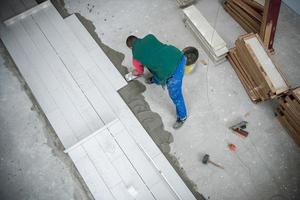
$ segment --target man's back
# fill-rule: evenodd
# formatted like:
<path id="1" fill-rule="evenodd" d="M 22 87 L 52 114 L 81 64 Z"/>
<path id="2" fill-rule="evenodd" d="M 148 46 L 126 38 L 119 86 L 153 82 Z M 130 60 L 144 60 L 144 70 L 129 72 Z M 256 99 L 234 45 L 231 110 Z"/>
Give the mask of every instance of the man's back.
<path id="1" fill-rule="evenodd" d="M 162 44 L 154 35 L 150 34 L 141 39 L 137 39 L 133 44 L 133 58 L 141 62 L 141 64 L 147 67 L 157 78 L 162 84 L 165 84 L 168 78 L 171 77 L 174 72 L 179 64 L 182 58 L 183 54 L 180 50 L 175 47 L 171 45 Z"/>

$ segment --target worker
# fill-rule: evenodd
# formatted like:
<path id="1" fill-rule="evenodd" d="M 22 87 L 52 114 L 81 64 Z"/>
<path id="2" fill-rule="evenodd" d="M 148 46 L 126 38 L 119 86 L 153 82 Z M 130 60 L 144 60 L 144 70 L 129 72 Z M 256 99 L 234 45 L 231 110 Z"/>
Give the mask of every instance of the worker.
<path id="1" fill-rule="evenodd" d="M 161 85 L 164 89 L 167 85 L 168 92 L 170 97 L 175 105 L 176 109 L 177 119 L 173 126 L 174 129 L 178 129 L 183 125 L 187 118 L 187 114 L 184 99 L 182 92 L 182 82 L 184 74 L 184 67 L 186 63 L 186 59 L 182 52 L 177 48 L 171 45 L 164 44 L 159 41 L 153 34 L 149 34 L 141 39 L 136 37 L 132 35 L 127 38 L 126 43 L 128 47 L 133 50 L 132 51 L 133 58 L 132 62 L 135 69 L 134 70 L 133 75 L 138 76 L 144 73 L 144 66 L 150 71 L 152 75 L 150 78 L 146 79 L 146 83 L 151 84 L 156 83 L 154 84 Z"/>

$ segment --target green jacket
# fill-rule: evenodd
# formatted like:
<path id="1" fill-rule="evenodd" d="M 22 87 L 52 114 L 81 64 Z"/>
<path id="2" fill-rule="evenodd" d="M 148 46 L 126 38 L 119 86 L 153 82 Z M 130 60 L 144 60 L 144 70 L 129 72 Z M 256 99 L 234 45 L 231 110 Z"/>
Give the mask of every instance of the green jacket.
<path id="1" fill-rule="evenodd" d="M 154 35 L 150 34 L 142 38 L 134 41 L 132 51 L 133 55 L 133 59 L 140 61 L 143 66 L 147 67 L 152 74 L 157 78 L 161 85 L 166 85 L 167 79 L 171 77 L 180 63 L 182 58 L 183 54 L 180 50 L 175 47 L 171 45 L 162 44 Z"/>

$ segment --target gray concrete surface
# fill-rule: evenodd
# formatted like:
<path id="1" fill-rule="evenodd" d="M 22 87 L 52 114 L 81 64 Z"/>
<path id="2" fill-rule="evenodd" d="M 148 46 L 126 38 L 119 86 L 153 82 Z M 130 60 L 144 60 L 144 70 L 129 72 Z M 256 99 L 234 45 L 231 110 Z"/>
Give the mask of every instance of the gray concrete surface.
<path id="1" fill-rule="evenodd" d="M 178 131 L 174 131 L 171 126 L 175 119 L 175 112 L 166 91 L 156 86 L 146 86 L 146 90 L 143 94 L 151 109 L 160 115 L 166 128 L 174 137 L 171 152 L 179 161 L 189 179 L 198 185 L 198 191 L 210 199 L 284 199 L 296 199 L 300 194 L 300 154 L 299 150 L 288 136 L 275 117 L 272 110 L 274 106 L 270 101 L 256 105 L 252 104 L 228 61 L 216 67 L 210 61 L 208 66 L 198 65 L 196 70 L 184 79 L 184 92 L 189 111 L 189 118 L 184 127 Z M 0 180 L 1 184 L 0 193 L 1 199 L 84 199 L 88 197 L 81 185 L 74 169 L 68 158 L 61 151 L 59 143 L 51 131 L 46 127 L 42 116 L 35 109 L 31 110 L 33 104 L 23 89 L 11 66 L 3 61 L 4 51 L 2 46 L 1 51 L 2 58 L 0 72 L 0 149 Z M 149 1 L 133 0 L 129 1 L 121 0 L 110 1 L 100 0 L 65 0 L 66 6 L 69 13 L 77 12 L 94 23 L 98 35 L 104 43 L 116 50 L 125 54 L 123 65 L 130 66 L 131 53 L 126 47 L 124 42 L 129 34 L 140 36 L 150 33 L 157 35 L 161 40 L 175 45 L 180 48 L 191 45 L 200 49 L 200 59 L 208 60 L 208 58 L 191 32 L 185 28 L 182 22 L 182 12 L 177 7 L 176 0 L 155 0 Z M 280 63 L 290 82 L 294 86 L 300 84 L 299 52 L 300 48 L 300 17 L 283 4 L 281 12 L 275 44 L 276 60 Z M 240 27 L 223 9 L 217 0 L 199 0 L 196 6 L 214 27 L 227 43 L 229 47 L 233 46 L 235 39 L 244 32 Z M 249 122 L 250 136 L 246 139 L 242 139 L 231 133 L 227 127 L 236 121 L 243 118 Z M 225 170 L 221 170 L 210 165 L 206 166 L 202 165 L 200 160 L 204 153 L 210 153 L 211 159 L 225 166 Z M 230 152 L 227 147 L 228 143 L 233 143 L 237 145 L 237 153 Z"/>

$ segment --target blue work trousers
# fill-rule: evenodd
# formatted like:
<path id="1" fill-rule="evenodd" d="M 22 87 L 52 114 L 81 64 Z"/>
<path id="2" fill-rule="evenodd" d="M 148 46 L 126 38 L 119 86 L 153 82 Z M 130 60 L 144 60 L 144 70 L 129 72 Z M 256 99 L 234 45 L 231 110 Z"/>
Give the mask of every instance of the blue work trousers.
<path id="1" fill-rule="evenodd" d="M 184 68 L 186 63 L 186 59 L 184 55 L 181 61 L 173 75 L 167 80 L 167 86 L 169 94 L 170 97 L 175 105 L 176 109 L 177 118 L 182 119 L 186 119 L 187 115 L 187 113 L 185 103 L 182 92 L 182 82 L 184 74 Z M 153 80 L 157 85 L 158 83 L 157 79 L 154 75 L 153 77 Z"/>

